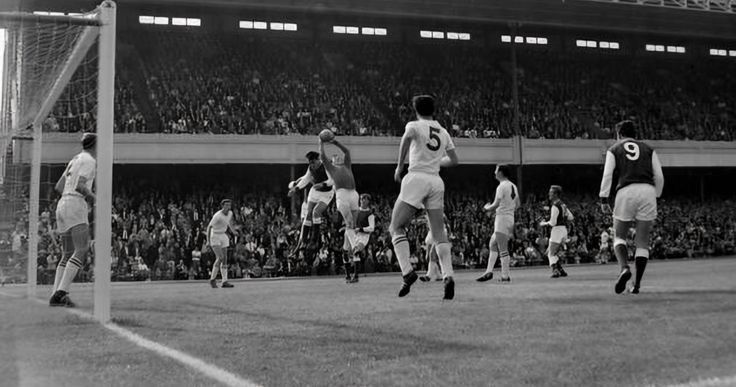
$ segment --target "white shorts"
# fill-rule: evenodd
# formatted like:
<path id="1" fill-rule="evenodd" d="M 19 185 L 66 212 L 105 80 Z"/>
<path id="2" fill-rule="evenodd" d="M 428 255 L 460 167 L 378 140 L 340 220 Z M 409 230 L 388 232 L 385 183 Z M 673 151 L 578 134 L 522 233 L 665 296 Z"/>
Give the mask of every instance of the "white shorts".
<path id="1" fill-rule="evenodd" d="M 409 172 L 402 180 L 400 193 L 398 199 L 418 209 L 425 208 L 429 210 L 434 209 L 444 209 L 444 183 L 442 179 L 439 175 L 435 175 L 423 173 Z"/>
<path id="2" fill-rule="evenodd" d="M 311 187 L 308 196 L 308 202 L 317 203 L 323 203 L 328 206 L 332 200 L 334 196 L 334 189 L 326 192 L 319 191 Z"/>
<path id="3" fill-rule="evenodd" d="M 229 239 L 226 233 L 212 232 L 210 238 L 210 242 L 211 246 L 226 248 L 229 247 Z"/>
<path id="4" fill-rule="evenodd" d="M 354 226 L 354 222 L 353 213 L 359 210 L 359 194 L 353 189 L 338 189 L 335 194 L 336 200 L 336 207 L 342 216 L 346 226 Z"/>
<path id="5" fill-rule="evenodd" d="M 344 239 L 343 250 L 348 251 L 357 247 L 360 246 L 362 249 L 366 247 L 369 241 L 370 237 L 370 233 L 366 233 L 355 231 L 351 232 L 346 230 Z"/>
<path id="6" fill-rule="evenodd" d="M 82 224 L 88 224 L 88 214 L 89 210 L 86 201 L 81 196 L 71 195 L 64 195 L 59 201 L 57 205 L 56 211 L 57 229 L 59 233 L 64 233 L 68 231 L 73 227 Z"/>
<path id="7" fill-rule="evenodd" d="M 507 235 L 510 238 L 512 238 L 514 234 L 514 217 L 509 215 L 496 215 L 494 223 L 494 233 L 497 232 Z"/>
<path id="8" fill-rule="evenodd" d="M 566 239 L 568 235 L 567 226 L 552 226 L 549 242 L 550 243 L 562 244 Z"/>
<path id="9" fill-rule="evenodd" d="M 617 220 L 627 222 L 635 220 L 644 221 L 654 221 L 657 216 L 657 212 L 656 191 L 654 185 L 639 183 L 637 184 L 631 184 L 624 187 L 619 190 L 616 195 L 613 214 L 613 218 Z"/>

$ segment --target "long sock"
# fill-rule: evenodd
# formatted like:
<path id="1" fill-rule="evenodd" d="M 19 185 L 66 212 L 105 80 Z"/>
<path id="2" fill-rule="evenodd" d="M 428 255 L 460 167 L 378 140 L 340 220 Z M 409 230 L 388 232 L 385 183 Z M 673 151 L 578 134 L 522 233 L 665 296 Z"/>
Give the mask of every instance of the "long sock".
<path id="1" fill-rule="evenodd" d="M 220 269 L 220 264 L 213 264 L 212 272 L 210 280 L 215 280 Z"/>
<path id="2" fill-rule="evenodd" d="M 220 269 L 222 276 L 222 280 L 223 282 L 227 282 L 228 278 L 228 268 L 226 264 L 225 263 L 221 263 L 220 265 Z"/>
<path id="3" fill-rule="evenodd" d="M 508 278 L 510 275 L 510 257 L 508 251 L 501 251 L 500 253 L 501 267 L 501 277 L 504 278 Z"/>
<path id="4" fill-rule="evenodd" d="M 412 265 L 409 260 L 410 252 L 410 248 L 407 237 L 404 235 L 396 235 L 392 240 L 393 247 L 403 275 L 407 275 L 413 271 Z"/>
<path id="5" fill-rule="evenodd" d="M 321 220 L 318 224 L 315 220 L 311 228 L 310 239 L 309 238 L 310 243 L 314 243 L 316 245 L 316 249 L 319 250 L 321 239 L 320 229 L 321 227 Z"/>
<path id="6" fill-rule="evenodd" d="M 628 247 L 624 244 L 620 244 L 615 246 L 614 247 L 614 251 L 620 267 L 622 272 L 625 268 L 629 268 L 628 261 Z"/>
<path id="7" fill-rule="evenodd" d="M 346 278 L 350 278 L 350 273 L 352 269 L 352 263 L 350 262 L 350 258 L 349 256 L 347 261 L 344 261 L 344 269 L 345 267 Z"/>
<path id="8" fill-rule="evenodd" d="M 430 260 L 428 264 L 428 267 L 426 275 L 431 278 L 440 278 L 441 274 L 439 270 L 439 266 L 437 262 L 432 260 Z"/>
<path id="9" fill-rule="evenodd" d="M 489 273 L 492 272 L 497 260 L 499 255 L 498 251 L 492 250 L 491 250 L 489 254 L 487 269 L 485 273 Z"/>
<path id="10" fill-rule="evenodd" d="M 358 277 L 362 260 L 362 252 L 356 252 L 358 253 L 354 253 L 353 262 L 353 273 L 356 278 Z"/>
<path id="11" fill-rule="evenodd" d="M 636 252 L 635 261 L 636 272 L 635 277 L 635 282 L 634 286 L 638 288 L 640 286 L 642 278 L 648 262 L 649 251 L 646 249 L 637 248 Z"/>
<path id="12" fill-rule="evenodd" d="M 57 267 L 55 273 L 55 278 L 52 290 L 52 294 L 56 292 L 58 289 L 61 283 L 62 278 L 66 267 L 66 263 L 60 263 Z"/>
<path id="13" fill-rule="evenodd" d="M 548 252 L 549 266 L 554 268 L 558 262 L 559 258 L 558 259 L 557 255 L 553 254 L 550 252 L 549 254 Z"/>
<path id="14" fill-rule="evenodd" d="M 305 220 L 302 224 L 298 245 L 303 245 L 308 242 L 308 238 L 310 234 L 312 223 L 313 222 Z"/>
<path id="15" fill-rule="evenodd" d="M 82 264 L 76 256 L 72 256 L 72 257 L 67 264 L 63 274 L 59 288 L 57 290 L 68 292 L 69 288 Z"/>
<path id="16" fill-rule="evenodd" d="M 438 256 L 440 265 L 443 273 L 443 278 L 452 277 L 454 274 L 452 264 L 451 245 L 448 241 L 444 243 L 438 243 L 435 248 Z"/>

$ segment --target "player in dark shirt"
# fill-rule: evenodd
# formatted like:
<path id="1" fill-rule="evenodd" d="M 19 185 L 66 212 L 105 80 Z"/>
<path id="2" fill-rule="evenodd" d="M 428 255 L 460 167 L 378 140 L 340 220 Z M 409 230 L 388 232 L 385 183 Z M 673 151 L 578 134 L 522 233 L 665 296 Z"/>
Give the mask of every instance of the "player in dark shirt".
<path id="1" fill-rule="evenodd" d="M 308 161 L 308 168 L 304 176 L 289 184 L 290 189 L 287 196 L 292 197 L 297 190 L 304 189 L 307 185 L 312 184 L 307 199 L 308 204 L 306 216 L 302 225 L 302 230 L 298 244 L 299 248 L 304 248 L 309 256 L 306 260 L 311 261 L 311 257 L 319 250 L 321 240 L 320 227 L 323 220 L 322 215 L 334 197 L 333 183 L 327 174 L 325 167 L 320 160 L 320 154 L 314 151 L 310 151 L 305 155 Z M 295 249 L 293 255 L 297 253 L 299 249 Z"/>
<path id="2" fill-rule="evenodd" d="M 642 278 L 649 256 L 649 235 L 657 214 L 657 198 L 661 195 L 664 183 L 661 164 L 656 152 L 646 144 L 636 139 L 636 128 L 633 122 L 626 120 L 616 125 L 616 129 L 618 141 L 608 149 L 600 191 L 601 207 L 605 214 L 611 213 L 609 202 L 614 173 L 618 175 L 613 213 L 614 231 L 614 252 L 620 265 L 620 273 L 615 286 L 615 292 L 620 295 L 626 288 L 626 283 L 632 276 L 628 262 L 628 252 L 625 239 L 632 224 L 636 223 L 635 252 L 636 278 L 631 293 L 639 293 Z"/>

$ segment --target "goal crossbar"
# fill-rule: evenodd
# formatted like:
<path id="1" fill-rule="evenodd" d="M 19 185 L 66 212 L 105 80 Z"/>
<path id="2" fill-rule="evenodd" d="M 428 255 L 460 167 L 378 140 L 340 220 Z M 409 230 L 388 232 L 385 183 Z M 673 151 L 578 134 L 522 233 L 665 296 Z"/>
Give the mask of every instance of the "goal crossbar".
<path id="1" fill-rule="evenodd" d="M 0 12 L 0 26 L 3 26 L 14 23 L 26 23 L 30 22 L 39 23 L 66 23 L 71 25 L 92 26 L 101 26 L 102 22 L 97 17 L 91 17 L 87 14 L 77 16 L 55 15 L 43 15 L 31 13 L 4 12 Z"/>

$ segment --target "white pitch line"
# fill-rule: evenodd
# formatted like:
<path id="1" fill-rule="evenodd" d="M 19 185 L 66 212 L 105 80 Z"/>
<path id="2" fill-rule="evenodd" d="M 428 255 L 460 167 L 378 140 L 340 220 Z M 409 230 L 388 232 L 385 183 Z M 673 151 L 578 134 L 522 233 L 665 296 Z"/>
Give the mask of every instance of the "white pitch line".
<path id="1" fill-rule="evenodd" d="M 687 383 L 674 385 L 670 385 L 669 387 L 715 387 L 736 386 L 736 375 L 722 378 L 715 377 L 713 378 L 704 379 Z"/>
<path id="2" fill-rule="evenodd" d="M 170 358 L 191 368 L 200 373 L 225 385 L 235 387 L 261 387 L 261 386 L 249 380 L 243 378 L 235 374 L 208 363 L 196 357 L 145 338 L 114 323 L 107 323 L 102 326 L 138 346 L 156 353 L 164 357 Z M 77 310 L 68 308 L 62 308 L 66 311 L 82 318 L 96 321 L 91 314 Z M 0 295 L 15 298 L 21 298 L 2 292 L 0 292 Z M 33 300 L 45 306 L 45 301 L 38 299 Z"/>

